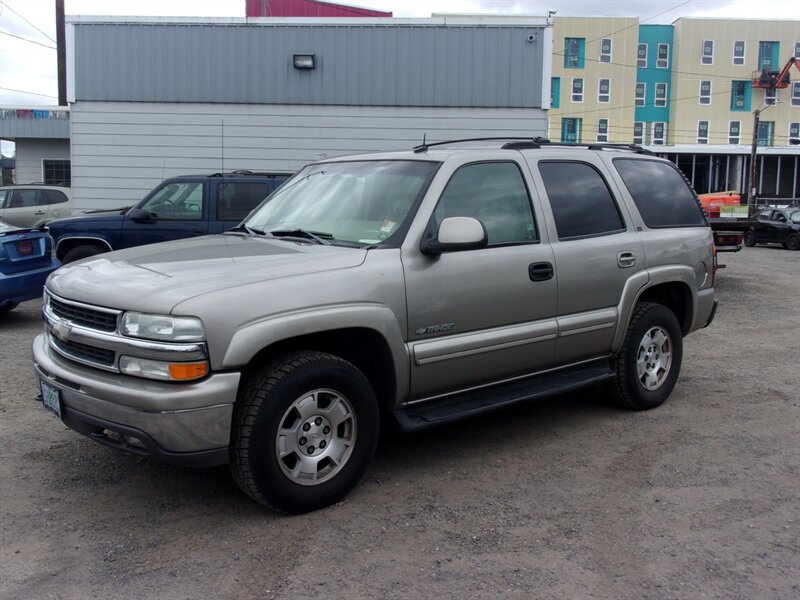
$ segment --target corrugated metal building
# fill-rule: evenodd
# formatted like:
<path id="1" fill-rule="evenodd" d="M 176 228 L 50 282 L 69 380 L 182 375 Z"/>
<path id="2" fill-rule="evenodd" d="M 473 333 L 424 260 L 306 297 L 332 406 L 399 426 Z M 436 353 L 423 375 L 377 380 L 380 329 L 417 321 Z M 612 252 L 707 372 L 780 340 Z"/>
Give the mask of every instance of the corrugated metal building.
<path id="1" fill-rule="evenodd" d="M 543 18 L 327 19 L 150 19 L 75 17 L 69 22 L 69 93 L 71 106 L 73 195 L 78 209 L 124 205 L 139 199 L 161 179 L 179 174 L 239 169 L 293 171 L 314 160 L 337 155 L 412 147 L 426 135 L 428 140 L 495 135 L 545 135 L 550 93 L 551 33 Z"/>

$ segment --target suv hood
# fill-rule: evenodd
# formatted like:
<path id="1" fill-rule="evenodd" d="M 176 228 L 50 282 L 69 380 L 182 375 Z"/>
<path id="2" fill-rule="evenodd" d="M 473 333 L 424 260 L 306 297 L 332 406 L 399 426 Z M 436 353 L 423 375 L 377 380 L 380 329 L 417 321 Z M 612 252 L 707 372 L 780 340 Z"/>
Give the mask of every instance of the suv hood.
<path id="1" fill-rule="evenodd" d="M 201 294 L 262 281 L 359 266 L 366 258 L 367 250 L 332 246 L 323 246 L 270 238 L 254 238 L 228 234 L 208 236 L 148 245 L 91 257 L 63 267 L 51 275 L 46 286 L 49 290 L 64 298 L 106 307 L 147 312 L 168 313 L 178 303 Z"/>

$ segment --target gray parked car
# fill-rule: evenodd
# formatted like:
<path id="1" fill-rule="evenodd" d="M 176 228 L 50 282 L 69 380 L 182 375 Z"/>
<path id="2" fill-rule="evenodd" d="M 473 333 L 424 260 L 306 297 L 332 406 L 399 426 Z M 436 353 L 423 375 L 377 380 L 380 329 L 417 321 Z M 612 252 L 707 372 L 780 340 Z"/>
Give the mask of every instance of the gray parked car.
<path id="1" fill-rule="evenodd" d="M 119 449 L 195 466 L 229 463 L 236 482 L 252 499 L 283 512 L 304 512 L 342 499 L 362 477 L 375 448 L 382 417 L 406 430 L 416 430 L 477 415 L 519 402 L 602 382 L 616 401 L 635 410 L 655 408 L 669 396 L 678 378 L 684 336 L 711 323 L 716 307 L 712 235 L 693 192 L 674 165 L 635 147 L 558 145 L 531 139 L 420 146 L 413 151 L 339 158 L 309 165 L 268 198 L 236 229 L 224 234 L 139 247 L 85 259 L 58 270 L 49 278 L 44 306 L 45 332 L 32 344 L 44 405 L 75 430 Z"/>
<path id="2" fill-rule="evenodd" d="M 72 208 L 71 191 L 69 187 L 39 184 L 23 184 L 0 187 L 0 220 L 21 227 L 35 229 L 54 219 L 70 217 Z"/>

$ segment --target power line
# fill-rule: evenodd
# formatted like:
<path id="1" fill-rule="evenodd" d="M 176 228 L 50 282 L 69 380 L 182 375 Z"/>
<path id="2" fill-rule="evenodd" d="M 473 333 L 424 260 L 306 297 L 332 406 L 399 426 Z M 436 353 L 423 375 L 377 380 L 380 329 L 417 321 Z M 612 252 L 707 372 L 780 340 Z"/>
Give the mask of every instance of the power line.
<path id="1" fill-rule="evenodd" d="M 53 42 L 57 44 L 57 42 L 46 33 L 38 27 L 29 21 L 24 17 L 13 9 L 6 3 L 0 0 L 0 4 L 4 6 L 10 11 L 29 25 L 38 31 L 48 39 Z"/>
<path id="2" fill-rule="evenodd" d="M 55 96 L 22 90 L 16 89 L 0 86 L 0 90 L 4 90 L 7 91 L 20 93 L 33 95 L 45 97 L 50 98 L 58 98 Z"/>
<path id="3" fill-rule="evenodd" d="M 0 34 L 19 39 L 23 41 L 41 46 L 50 49 L 55 50 L 58 49 L 54 46 L 50 46 L 30 39 L 20 36 L 4 31 L 0 30 Z"/>

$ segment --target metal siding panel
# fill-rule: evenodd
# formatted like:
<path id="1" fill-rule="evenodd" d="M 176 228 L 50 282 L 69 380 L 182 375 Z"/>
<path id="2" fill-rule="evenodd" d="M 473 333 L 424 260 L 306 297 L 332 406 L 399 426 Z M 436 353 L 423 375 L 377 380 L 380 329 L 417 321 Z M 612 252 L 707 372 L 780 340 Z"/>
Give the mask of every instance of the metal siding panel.
<path id="1" fill-rule="evenodd" d="M 76 28 L 76 100 L 93 100 L 291 104 L 405 106 L 539 107 L 543 67 L 542 28 L 526 27 L 359 25 L 333 26 L 328 25 L 106 24 L 77 24 Z M 315 52 L 318 67 L 311 71 L 294 70 L 290 60 L 294 52 Z M 525 41 L 529 31 L 539 31 L 537 44 Z"/>

